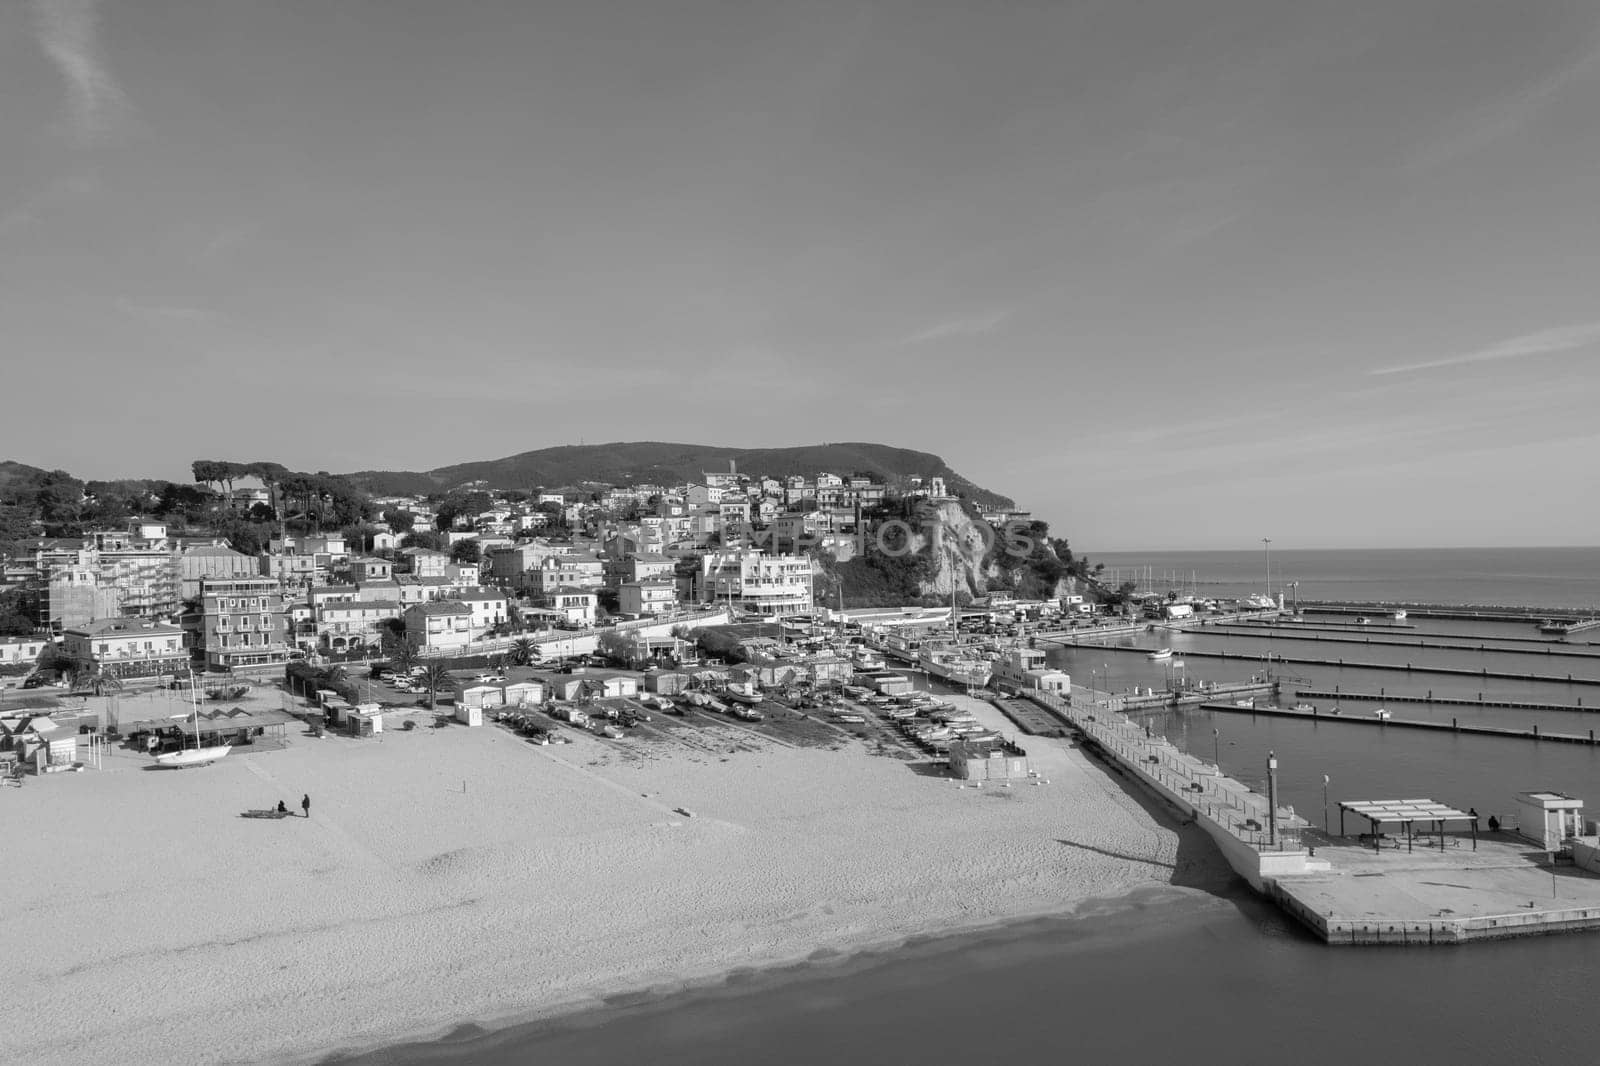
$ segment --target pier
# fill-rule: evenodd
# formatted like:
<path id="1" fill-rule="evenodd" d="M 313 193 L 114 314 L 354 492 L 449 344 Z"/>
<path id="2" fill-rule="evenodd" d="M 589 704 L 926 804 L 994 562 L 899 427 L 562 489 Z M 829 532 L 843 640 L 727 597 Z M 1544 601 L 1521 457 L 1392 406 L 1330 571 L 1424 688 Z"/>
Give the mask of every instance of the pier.
<path id="1" fill-rule="evenodd" d="M 1185 658 L 1195 657 L 1299 665 L 1464 677 L 1571 685 L 1600 685 L 1600 678 L 1584 678 L 1571 675 L 1549 675 L 1452 667 L 1403 665 L 1282 656 L 1274 653 L 1233 653 L 1222 651 L 1206 651 L 1186 650 L 1182 653 Z M 1143 651 L 1135 648 L 1112 648 L 1107 650 Z"/>
<path id="2" fill-rule="evenodd" d="M 1541 646 L 1537 649 L 1492 647 L 1481 641 L 1477 643 L 1465 643 L 1458 641 L 1359 638 L 1355 636 L 1286 632 L 1277 627 L 1262 626 L 1243 629 L 1220 628 L 1208 631 L 1216 635 L 1269 640 L 1323 642 L 1333 644 L 1353 644 L 1377 647 L 1392 647 L 1508 654 L 1542 655 L 1554 658 L 1600 659 L 1600 649 L 1589 651 L 1557 646 L 1551 642 L 1534 638 L 1527 638 Z M 1251 632 L 1250 629 L 1266 630 L 1266 632 Z M 1491 641 L 1500 638 L 1484 638 Z"/>
<path id="3" fill-rule="evenodd" d="M 1600 609 L 1559 609 L 1521 605 L 1459 605 L 1371 601 L 1300 600 L 1300 608 L 1305 613 L 1351 615 L 1393 614 L 1396 610 L 1404 610 L 1409 615 L 1441 619 L 1523 621 L 1536 624 L 1551 620 L 1560 622 L 1588 620 L 1600 616 Z"/>
<path id="4" fill-rule="evenodd" d="M 1326 714 L 1316 710 L 1303 710 L 1270 706 L 1244 706 L 1228 703 L 1206 703 L 1201 708 L 1210 711 L 1308 720 L 1318 722 L 1429 730 L 1512 739 L 1593 745 L 1597 742 L 1593 729 L 1587 735 L 1544 732 L 1536 726 L 1529 730 L 1473 725 L 1459 725 L 1454 719 L 1449 723 L 1359 715 Z"/>
<path id="5" fill-rule="evenodd" d="M 1570 704 L 1494 699 L 1485 699 L 1481 692 L 1476 698 L 1434 696 L 1431 691 L 1425 696 L 1373 693 L 1346 692 L 1338 688 L 1332 690 L 1296 690 L 1295 697 L 1300 698 L 1386 702 L 1519 710 L 1591 713 L 1600 710 L 1600 705 L 1584 706 L 1581 697 L 1576 704 Z"/>
<path id="6" fill-rule="evenodd" d="M 1075 692 L 1070 702 L 1042 692 L 1027 696 L 1084 737 L 1084 743 L 1129 780 L 1191 820 L 1211 837 L 1236 873 L 1328 945 L 1460 945 L 1482 940 L 1600 928 L 1600 877 L 1600 847 L 1591 836 L 1574 845 L 1578 865 L 1557 865 L 1539 846 L 1510 832 L 1472 833 L 1473 847 L 1462 846 L 1466 834 L 1437 832 L 1423 841 L 1429 846 L 1404 851 L 1376 825 L 1366 841 L 1331 834 L 1325 809 L 1323 831 L 1221 772 L 1220 768 L 1180 751 L 1163 737 L 1151 735 L 1126 718 Z M 1269 759 L 1269 788 L 1276 788 L 1277 761 Z M 1415 841 L 1407 825 L 1407 845 Z"/>

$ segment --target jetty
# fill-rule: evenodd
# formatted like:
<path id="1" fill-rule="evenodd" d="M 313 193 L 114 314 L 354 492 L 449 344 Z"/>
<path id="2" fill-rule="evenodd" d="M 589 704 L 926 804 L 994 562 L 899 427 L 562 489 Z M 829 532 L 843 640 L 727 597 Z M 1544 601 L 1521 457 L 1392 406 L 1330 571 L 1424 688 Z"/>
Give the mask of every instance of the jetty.
<path id="1" fill-rule="evenodd" d="M 1272 705 L 1242 705 L 1238 703 L 1206 703 L 1201 708 L 1208 711 L 1298 719 L 1330 723 L 1426 730 L 1512 739 L 1593 745 L 1597 743 L 1595 731 L 1591 729 L 1586 735 L 1541 731 L 1537 725 L 1527 729 L 1458 724 L 1454 718 L 1448 723 L 1357 714 L 1324 713 L 1314 709 L 1285 708 Z"/>
<path id="2" fill-rule="evenodd" d="M 1368 816 L 1370 831 L 1353 837 L 1333 833 L 1326 804 L 1320 832 L 1292 810 L 1276 804 L 1278 761 L 1267 753 L 1267 797 L 1106 707 L 1097 694 L 1074 689 L 1068 701 L 1049 693 L 1029 692 L 1026 697 L 1051 713 L 1082 737 L 1083 745 L 1134 785 L 1156 797 L 1210 835 L 1236 873 L 1328 945 L 1459 945 L 1481 940 L 1600 928 L 1600 837 L 1573 837 L 1582 830 L 1581 804 L 1553 793 L 1524 793 L 1516 802 L 1560 808 L 1554 833 L 1546 811 L 1543 833 L 1479 832 L 1475 809 L 1462 812 L 1428 800 L 1344 801 L 1339 810 Z M 1569 844 L 1572 859 L 1557 863 L 1555 854 Z M 1403 826 L 1405 844 L 1390 831 Z"/>
<path id="3" fill-rule="evenodd" d="M 1358 637 L 1354 635 L 1284 632 L 1276 627 L 1265 633 L 1248 631 L 1252 628 L 1265 630 L 1269 627 L 1249 627 L 1245 629 L 1220 628 L 1208 631 L 1213 635 L 1243 637 L 1255 639 L 1365 645 L 1375 647 L 1390 647 L 1506 654 L 1541 655 L 1553 658 L 1600 659 L 1600 648 L 1592 650 L 1558 646 L 1548 641 L 1528 638 L 1540 646 L 1536 649 L 1490 646 L 1486 641 L 1499 638 L 1486 638 L 1475 643 L 1457 641 L 1420 639 L 1416 640 Z"/>
<path id="4" fill-rule="evenodd" d="M 1586 707 L 1580 697 L 1576 704 L 1530 701 L 1519 701 L 1485 697 L 1481 692 L 1477 698 L 1434 696 L 1431 690 L 1423 696 L 1401 694 L 1348 692 L 1337 687 L 1333 690 L 1307 689 L 1296 690 L 1295 697 L 1303 699 L 1331 699 L 1337 701 L 1368 701 L 1519 710 L 1593 713 L 1600 709 L 1600 705 L 1592 704 Z"/>
<path id="5" fill-rule="evenodd" d="M 1369 616 L 1403 610 L 1410 616 L 1444 619 L 1522 621 L 1538 624 L 1547 621 L 1565 622 L 1586 620 L 1600 617 L 1600 611 L 1589 609 L 1554 610 L 1549 607 L 1518 605 L 1459 605 L 1380 601 L 1300 600 L 1302 613 Z"/>
<path id="6" fill-rule="evenodd" d="M 1395 664 L 1284 656 L 1274 653 L 1240 653 L 1221 651 L 1200 651 L 1187 649 L 1182 653 L 1185 658 L 1207 658 L 1301 665 L 1380 671 L 1574 685 L 1600 685 L 1600 678 L 1577 677 L 1571 674 L 1553 675 L 1440 666 L 1418 666 L 1411 663 Z M 1107 650 L 1139 651 L 1143 649 L 1112 648 Z"/>

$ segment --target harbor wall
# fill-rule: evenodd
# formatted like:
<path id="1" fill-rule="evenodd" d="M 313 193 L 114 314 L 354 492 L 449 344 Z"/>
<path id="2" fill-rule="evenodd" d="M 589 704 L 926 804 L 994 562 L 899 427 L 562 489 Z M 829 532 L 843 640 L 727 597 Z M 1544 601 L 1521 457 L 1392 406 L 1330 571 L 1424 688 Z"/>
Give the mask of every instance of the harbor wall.
<path id="1" fill-rule="evenodd" d="M 1121 714 L 1079 715 L 1064 701 L 1043 693 L 1027 693 L 1026 697 L 1084 735 L 1130 781 L 1206 831 L 1235 872 L 1259 892 L 1269 893 L 1271 878 L 1327 870 L 1329 864 L 1315 859 L 1305 848 L 1264 845 L 1260 830 L 1245 829 L 1252 821 L 1261 826 L 1267 821 L 1266 799 L 1189 755 L 1172 752 L 1165 744 L 1144 736 L 1142 731 Z"/>

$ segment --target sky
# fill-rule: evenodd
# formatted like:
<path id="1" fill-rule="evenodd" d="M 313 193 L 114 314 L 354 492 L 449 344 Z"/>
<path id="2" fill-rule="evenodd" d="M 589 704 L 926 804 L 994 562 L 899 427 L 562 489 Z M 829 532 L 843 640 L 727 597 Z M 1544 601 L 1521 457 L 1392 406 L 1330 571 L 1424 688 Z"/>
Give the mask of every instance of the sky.
<path id="1" fill-rule="evenodd" d="M 1082 551 L 1242 548 L 1586 544 L 1600 543 L 1600 494 L 1591 490 L 1600 394 L 1600 8 L 1590 2 L 1419 0 L 875 3 L 318 0 L 2 0 L 0 21 L 0 456 L 90 477 L 186 477 L 193 457 L 273 461 L 308 470 L 421 469 L 580 441 L 663 440 L 750 447 L 861 440 L 932 451 L 973 481 L 1014 497 Z"/>

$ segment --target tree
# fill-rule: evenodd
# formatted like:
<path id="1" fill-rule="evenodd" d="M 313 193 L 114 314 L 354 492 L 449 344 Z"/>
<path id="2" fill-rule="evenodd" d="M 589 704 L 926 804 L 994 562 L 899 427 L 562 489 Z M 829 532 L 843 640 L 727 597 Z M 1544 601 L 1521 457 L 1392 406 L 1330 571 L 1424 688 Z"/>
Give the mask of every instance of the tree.
<path id="1" fill-rule="evenodd" d="M 404 640 L 392 646 L 389 656 L 389 661 L 394 672 L 399 673 L 407 673 L 417 664 L 420 658 L 419 652 L 416 644 L 408 640 Z"/>
<path id="2" fill-rule="evenodd" d="M 427 663 L 418 681 L 427 693 L 429 710 L 436 708 L 437 693 L 454 691 L 455 683 L 446 666 L 439 662 Z"/>
<path id="3" fill-rule="evenodd" d="M 414 531 L 405 535 L 400 542 L 401 548 L 415 547 L 442 550 L 446 543 L 444 536 L 438 532 L 420 531 Z"/>
<path id="4" fill-rule="evenodd" d="M 102 669 L 95 668 L 86 663 L 80 663 L 69 669 L 69 691 L 96 696 L 103 696 L 123 689 L 123 682 L 117 677 L 107 673 Z"/>
<path id="5" fill-rule="evenodd" d="M 465 539 L 457 542 L 449 547 L 449 553 L 451 560 L 459 564 L 477 564 L 481 562 L 482 556 L 481 544 L 475 539 Z"/>
<path id="6" fill-rule="evenodd" d="M 623 634 L 615 630 L 609 630 L 600 634 L 597 640 L 597 651 L 616 664 L 626 665 L 632 658 L 633 646 L 631 641 Z"/>
<path id="7" fill-rule="evenodd" d="M 33 621 L 25 615 L 19 612 L 0 613 L 0 636 L 27 636 L 33 634 L 35 627 Z"/>
<path id="8" fill-rule="evenodd" d="M 391 531 L 398 536 L 404 536 L 412 531 L 416 523 L 416 516 L 412 512 L 401 510 L 389 510 L 384 517 Z"/>
<path id="9" fill-rule="evenodd" d="M 539 656 L 539 649 L 533 640 L 526 638 L 520 638 L 511 645 L 509 654 L 511 662 L 515 665 L 528 665 Z"/>

